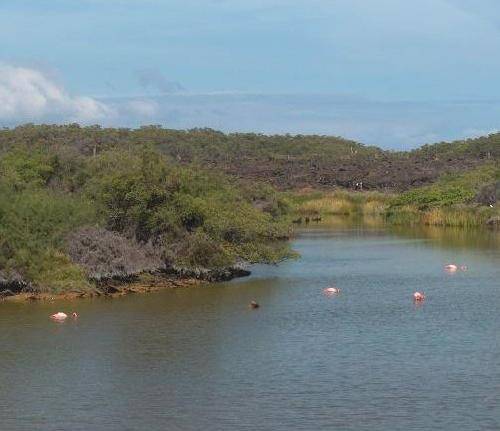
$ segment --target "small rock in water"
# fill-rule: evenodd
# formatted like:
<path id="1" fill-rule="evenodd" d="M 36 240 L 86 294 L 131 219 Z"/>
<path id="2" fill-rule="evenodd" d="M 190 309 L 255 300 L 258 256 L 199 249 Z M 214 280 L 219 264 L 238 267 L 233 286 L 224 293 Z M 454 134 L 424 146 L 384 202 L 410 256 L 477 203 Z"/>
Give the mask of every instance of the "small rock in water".
<path id="1" fill-rule="evenodd" d="M 251 301 L 249 305 L 250 308 L 255 309 L 260 307 L 260 305 L 255 301 Z"/>

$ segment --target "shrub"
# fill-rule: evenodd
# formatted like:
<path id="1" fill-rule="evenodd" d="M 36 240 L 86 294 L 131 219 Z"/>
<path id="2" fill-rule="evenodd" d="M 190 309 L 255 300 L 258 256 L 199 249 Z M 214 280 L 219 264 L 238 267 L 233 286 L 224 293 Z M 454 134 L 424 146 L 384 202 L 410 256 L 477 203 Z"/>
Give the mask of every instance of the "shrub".
<path id="1" fill-rule="evenodd" d="M 68 289 L 88 287 L 78 267 L 74 266 L 60 251 L 65 235 L 76 227 L 86 224 L 92 224 L 96 222 L 96 215 L 90 203 L 71 196 L 65 196 L 45 190 L 27 190 L 16 192 L 6 186 L 0 186 L 0 268 L 19 271 L 26 280 L 32 281 L 41 288 L 48 290 L 61 290 L 65 282 Z"/>
<path id="2" fill-rule="evenodd" d="M 70 233 L 66 240 L 66 250 L 72 261 L 81 266 L 89 278 L 98 281 L 106 279 L 126 279 L 144 272 L 149 272 L 164 268 L 164 264 L 158 252 L 149 244 L 142 244 L 101 228 L 86 227 Z"/>

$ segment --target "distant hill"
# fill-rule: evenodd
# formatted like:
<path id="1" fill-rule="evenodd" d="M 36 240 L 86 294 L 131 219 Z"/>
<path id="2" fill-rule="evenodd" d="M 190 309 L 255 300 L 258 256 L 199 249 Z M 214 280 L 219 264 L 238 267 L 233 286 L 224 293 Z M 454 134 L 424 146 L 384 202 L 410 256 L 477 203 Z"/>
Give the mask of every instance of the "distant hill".
<path id="1" fill-rule="evenodd" d="M 266 181 L 282 189 L 311 187 L 316 188 L 330 188 L 336 186 L 350 188 L 403 190 L 432 183 L 443 173 L 463 172 L 500 158 L 500 133 L 474 139 L 428 145 L 409 152 L 396 152 L 365 145 L 338 137 L 311 135 L 266 135 L 247 133 L 235 133 L 227 134 L 210 129 L 175 130 L 152 126 L 133 129 L 101 128 L 97 126 L 83 127 L 74 124 L 61 126 L 55 125 L 27 125 L 0 131 L 0 151 L 6 151 L 14 145 L 40 145 L 90 156 L 109 148 L 130 148 L 137 145 L 150 144 L 180 164 L 196 163 L 245 179 Z"/>

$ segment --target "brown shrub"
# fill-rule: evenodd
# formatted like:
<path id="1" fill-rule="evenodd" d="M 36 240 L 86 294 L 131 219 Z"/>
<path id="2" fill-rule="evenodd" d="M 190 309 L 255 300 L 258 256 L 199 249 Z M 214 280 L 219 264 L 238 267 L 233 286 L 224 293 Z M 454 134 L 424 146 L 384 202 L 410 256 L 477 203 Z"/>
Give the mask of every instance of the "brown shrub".
<path id="1" fill-rule="evenodd" d="M 99 228 L 82 228 L 68 236 L 66 243 L 66 251 L 73 261 L 84 268 L 89 278 L 98 281 L 106 279 L 127 279 L 139 274 L 164 269 L 164 265 L 159 252 L 150 245 L 144 245 L 113 232 Z"/>

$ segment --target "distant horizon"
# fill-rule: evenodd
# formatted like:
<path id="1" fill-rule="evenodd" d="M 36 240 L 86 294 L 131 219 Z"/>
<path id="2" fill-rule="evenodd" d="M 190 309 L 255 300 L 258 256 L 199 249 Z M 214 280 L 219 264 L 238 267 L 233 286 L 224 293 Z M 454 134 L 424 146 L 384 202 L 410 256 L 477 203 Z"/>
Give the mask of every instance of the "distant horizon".
<path id="1" fill-rule="evenodd" d="M 81 128 L 88 128 L 97 127 L 101 129 L 114 129 L 139 130 L 142 128 L 157 127 L 166 130 L 170 130 L 184 132 L 189 132 L 197 130 L 210 130 L 217 133 L 221 133 L 225 135 L 250 134 L 269 137 L 278 136 L 303 137 L 317 137 L 337 139 L 362 145 L 366 147 L 376 147 L 384 151 L 412 151 L 427 145 L 431 145 L 466 141 L 490 137 L 500 133 L 500 131 L 494 131 L 479 135 L 471 135 L 461 138 L 428 142 L 423 143 L 410 148 L 392 148 L 377 144 L 368 143 L 350 138 L 346 136 L 331 134 L 309 133 L 293 133 L 285 132 L 269 133 L 250 130 L 224 130 L 206 126 L 195 126 L 187 128 L 171 127 L 167 125 L 151 123 L 145 123 L 133 126 L 119 125 L 105 125 L 97 123 L 90 124 L 84 124 L 77 122 L 26 122 L 18 124 L 6 125 L 1 126 L 3 130 L 12 130 L 19 128 L 32 126 L 36 127 L 47 126 L 65 127 L 75 125 Z"/>
<path id="2" fill-rule="evenodd" d="M 0 36 L 3 42 L 0 57 L 0 126 L 31 122 L 100 124 L 131 127 L 146 123 L 158 123 L 170 128 L 208 127 L 225 131 L 249 131 L 257 133 L 321 134 L 339 136 L 388 149 L 404 150 L 435 142 L 456 140 L 488 134 L 500 130 L 500 88 L 497 84 L 500 66 L 500 4 L 494 0 L 480 0 L 480 6 L 467 0 L 376 0 L 369 2 L 362 0 L 148 0 L 81 0 L 70 2 L 63 0 L 21 0 L 0 3 Z"/>

